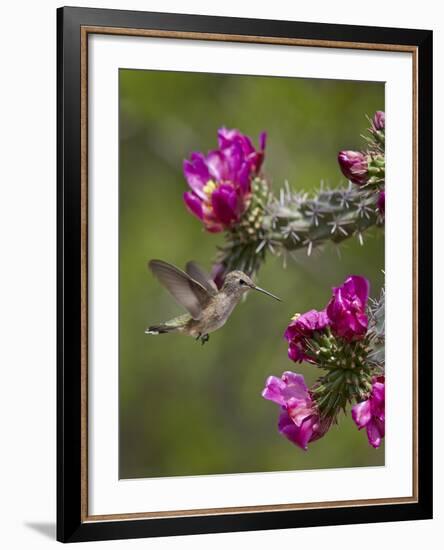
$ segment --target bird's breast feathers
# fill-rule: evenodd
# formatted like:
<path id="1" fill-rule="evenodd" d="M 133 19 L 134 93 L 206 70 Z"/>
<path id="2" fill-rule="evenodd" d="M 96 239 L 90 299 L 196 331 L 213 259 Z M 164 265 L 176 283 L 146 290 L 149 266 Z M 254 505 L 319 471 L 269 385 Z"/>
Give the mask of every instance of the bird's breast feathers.
<path id="1" fill-rule="evenodd" d="M 206 325 L 206 333 L 212 332 L 222 327 L 230 316 L 236 304 L 236 302 L 228 298 L 221 291 L 205 309 L 202 313 L 201 323 Z"/>

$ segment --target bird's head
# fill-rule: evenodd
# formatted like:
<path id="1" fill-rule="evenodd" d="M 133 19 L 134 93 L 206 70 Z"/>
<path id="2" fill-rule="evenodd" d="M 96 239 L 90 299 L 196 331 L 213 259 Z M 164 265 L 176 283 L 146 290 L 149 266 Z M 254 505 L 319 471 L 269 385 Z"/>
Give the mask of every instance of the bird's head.
<path id="1" fill-rule="evenodd" d="M 230 296 L 241 296 L 248 291 L 252 289 L 263 293 L 277 300 L 282 301 L 278 297 L 263 289 L 257 286 L 250 277 L 243 272 L 238 270 L 236 270 L 228 273 L 225 277 L 224 284 L 222 288 L 223 292 Z"/>

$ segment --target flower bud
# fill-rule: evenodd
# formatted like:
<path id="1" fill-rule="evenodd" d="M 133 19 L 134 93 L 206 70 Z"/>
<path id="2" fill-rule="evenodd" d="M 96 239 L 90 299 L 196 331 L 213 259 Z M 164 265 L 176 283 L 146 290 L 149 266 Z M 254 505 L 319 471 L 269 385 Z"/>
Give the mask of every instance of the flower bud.
<path id="1" fill-rule="evenodd" d="M 338 161 L 342 172 L 347 179 L 358 185 L 362 185 L 366 184 L 369 178 L 368 169 L 368 162 L 367 157 L 364 153 L 355 151 L 341 151 L 338 155 Z"/>
<path id="2" fill-rule="evenodd" d="M 385 129 L 385 112 L 381 111 L 376 111 L 372 121 L 373 129 L 377 131 L 380 131 Z"/>

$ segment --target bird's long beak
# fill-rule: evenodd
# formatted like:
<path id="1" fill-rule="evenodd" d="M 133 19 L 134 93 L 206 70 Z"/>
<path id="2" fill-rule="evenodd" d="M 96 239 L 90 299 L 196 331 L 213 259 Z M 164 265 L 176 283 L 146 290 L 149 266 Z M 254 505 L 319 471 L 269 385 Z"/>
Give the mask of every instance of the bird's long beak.
<path id="1" fill-rule="evenodd" d="M 252 288 L 269 296 L 279 301 L 283 301 L 280 298 L 265 290 L 257 286 L 253 286 Z"/>

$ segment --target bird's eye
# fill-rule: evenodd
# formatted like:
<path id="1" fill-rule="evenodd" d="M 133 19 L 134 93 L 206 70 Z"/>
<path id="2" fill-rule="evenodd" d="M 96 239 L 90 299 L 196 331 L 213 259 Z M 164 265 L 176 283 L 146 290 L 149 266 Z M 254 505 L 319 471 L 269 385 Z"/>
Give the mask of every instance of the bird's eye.
<path id="1" fill-rule="evenodd" d="M 246 284 L 244 280 L 240 279 L 239 282 L 240 285 L 245 285 Z"/>

